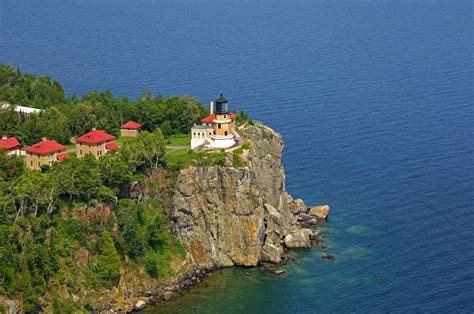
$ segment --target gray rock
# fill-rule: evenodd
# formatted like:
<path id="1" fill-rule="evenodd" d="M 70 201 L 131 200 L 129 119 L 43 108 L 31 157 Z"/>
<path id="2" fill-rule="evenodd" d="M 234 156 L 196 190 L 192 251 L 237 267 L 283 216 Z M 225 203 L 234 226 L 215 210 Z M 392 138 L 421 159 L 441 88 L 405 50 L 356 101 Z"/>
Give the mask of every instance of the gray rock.
<path id="1" fill-rule="evenodd" d="M 309 220 L 306 222 L 310 225 L 314 225 L 318 224 L 318 220 L 314 218 Z"/>
<path id="2" fill-rule="evenodd" d="M 309 248 L 311 247 L 311 243 L 310 236 L 312 236 L 312 230 L 305 228 L 297 230 L 297 231 L 290 234 L 285 237 L 284 242 L 287 248 Z"/>
<path id="3" fill-rule="evenodd" d="M 135 305 L 133 306 L 133 310 L 136 311 L 140 311 L 144 309 L 146 305 L 146 302 L 142 300 L 138 300 L 140 301 L 137 301 Z"/>
<path id="4" fill-rule="evenodd" d="M 276 263 L 280 263 L 281 261 L 281 257 L 283 253 L 283 249 L 281 246 L 277 246 L 269 243 L 265 243 L 263 247 L 262 256 L 262 261 L 267 262 Z"/>

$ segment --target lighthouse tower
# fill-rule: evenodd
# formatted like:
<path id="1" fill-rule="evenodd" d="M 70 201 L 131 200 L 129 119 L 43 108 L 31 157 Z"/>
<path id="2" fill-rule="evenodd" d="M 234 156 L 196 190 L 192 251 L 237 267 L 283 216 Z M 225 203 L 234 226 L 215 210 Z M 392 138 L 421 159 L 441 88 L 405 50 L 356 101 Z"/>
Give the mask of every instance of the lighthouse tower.
<path id="1" fill-rule="evenodd" d="M 232 132 L 233 130 L 233 115 L 229 111 L 228 106 L 228 102 L 221 93 L 219 98 L 215 100 L 215 112 L 213 122 L 213 133 L 211 136 L 210 147 L 213 149 L 223 149 L 231 147 L 235 144 L 234 136 Z"/>

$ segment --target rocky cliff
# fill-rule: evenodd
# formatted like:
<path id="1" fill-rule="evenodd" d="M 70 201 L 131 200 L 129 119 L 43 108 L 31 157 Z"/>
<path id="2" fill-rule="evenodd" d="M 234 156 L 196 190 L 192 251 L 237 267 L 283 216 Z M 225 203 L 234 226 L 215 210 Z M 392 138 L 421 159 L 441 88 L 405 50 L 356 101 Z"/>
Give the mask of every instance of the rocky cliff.
<path id="1" fill-rule="evenodd" d="M 305 206 L 302 200 L 294 200 L 285 190 L 285 175 L 281 160 L 284 143 L 280 134 L 262 124 L 239 129 L 243 136 L 250 145 L 239 157 L 243 162 L 244 167 L 234 168 L 230 157 L 223 166 L 200 167 L 188 167 L 180 172 L 172 202 L 172 216 L 175 232 L 185 245 L 193 264 L 199 267 L 223 267 L 235 265 L 254 266 L 262 262 L 270 262 L 279 263 L 284 255 L 285 248 L 310 247 L 312 241 L 319 237 L 312 226 L 316 225 L 321 212 L 329 209 L 325 206 L 311 209 Z"/>

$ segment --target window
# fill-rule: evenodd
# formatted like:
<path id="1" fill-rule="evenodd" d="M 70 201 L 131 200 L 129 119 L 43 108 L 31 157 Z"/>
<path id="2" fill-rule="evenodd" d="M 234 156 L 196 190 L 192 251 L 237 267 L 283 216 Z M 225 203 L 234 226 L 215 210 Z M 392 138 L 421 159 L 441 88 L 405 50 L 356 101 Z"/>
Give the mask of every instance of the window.
<path id="1" fill-rule="evenodd" d="M 218 127 L 220 130 L 221 128 L 221 124 L 219 122 Z"/>
<path id="2" fill-rule="evenodd" d="M 38 167 L 41 167 L 40 162 L 38 162 Z"/>
<path id="3" fill-rule="evenodd" d="M 82 148 L 80 151 L 80 156 L 82 156 L 83 155 Z"/>
<path id="4" fill-rule="evenodd" d="M 33 161 L 30 161 L 30 165 L 32 168 L 33 164 Z"/>
<path id="5" fill-rule="evenodd" d="M 226 115 L 224 115 L 224 119 L 226 119 Z"/>
<path id="6" fill-rule="evenodd" d="M 226 137 L 228 135 L 228 131 L 225 131 L 224 134 Z"/>
<path id="7" fill-rule="evenodd" d="M 213 134 L 216 135 L 216 131 L 213 131 Z"/>

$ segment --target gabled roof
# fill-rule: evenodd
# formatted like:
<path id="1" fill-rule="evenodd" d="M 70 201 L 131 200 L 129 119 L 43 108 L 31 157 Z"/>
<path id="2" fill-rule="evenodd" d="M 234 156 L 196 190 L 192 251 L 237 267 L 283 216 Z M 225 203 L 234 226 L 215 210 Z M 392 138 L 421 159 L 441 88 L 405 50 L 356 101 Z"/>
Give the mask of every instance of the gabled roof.
<path id="1" fill-rule="evenodd" d="M 70 158 L 70 155 L 66 152 L 62 153 L 56 155 L 56 159 L 59 161 L 62 161 L 67 158 Z"/>
<path id="2" fill-rule="evenodd" d="M 142 124 L 137 123 L 133 121 L 129 121 L 121 126 L 120 125 L 120 129 L 132 129 L 137 130 L 141 128 L 142 126 Z"/>
<path id="3" fill-rule="evenodd" d="M 87 133 L 81 136 L 76 138 L 76 142 L 80 142 L 90 144 L 95 144 L 104 142 L 112 140 L 117 138 L 115 136 L 111 135 L 106 132 L 102 130 L 94 130 L 92 131 Z"/>
<path id="4" fill-rule="evenodd" d="M 19 141 L 15 138 L 13 137 L 12 137 L 4 139 L 0 138 L 0 148 L 4 148 L 8 149 L 17 147 L 18 146 L 19 148 L 20 144 Z"/>
<path id="5" fill-rule="evenodd" d="M 114 142 L 110 143 L 109 143 L 105 145 L 105 148 L 109 151 L 114 151 L 119 149 L 119 146 Z"/>
<path id="6" fill-rule="evenodd" d="M 44 155 L 61 151 L 66 149 L 66 146 L 64 146 L 58 143 L 54 140 L 44 140 L 32 146 L 25 148 L 25 151 L 28 152 L 37 154 Z"/>
<path id="7" fill-rule="evenodd" d="M 213 121 L 215 118 L 215 114 L 212 114 L 206 117 L 201 120 L 203 123 L 207 123 L 208 124 L 213 123 Z M 232 113 L 230 115 L 229 113 L 229 118 L 232 120 L 236 119 L 237 115 Z"/>

